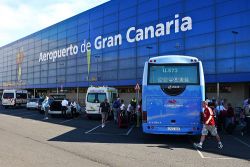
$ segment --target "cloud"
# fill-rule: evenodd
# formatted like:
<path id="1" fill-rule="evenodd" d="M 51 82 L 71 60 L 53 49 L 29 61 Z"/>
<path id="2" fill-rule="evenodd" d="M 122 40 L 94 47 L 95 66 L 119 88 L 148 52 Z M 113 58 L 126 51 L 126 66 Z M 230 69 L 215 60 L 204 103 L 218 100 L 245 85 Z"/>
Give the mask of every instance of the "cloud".
<path id="1" fill-rule="evenodd" d="M 0 47 L 28 35 L 44 28 L 61 21 L 101 4 L 109 0 L 88 0 L 80 1 L 70 0 L 66 1 L 60 0 L 53 0 L 52 2 L 49 0 L 37 1 L 31 2 L 33 1 L 24 0 L 16 1 L 14 4 L 13 1 L 5 0 L 1 0 L 0 5 L 0 20 L 1 24 L 0 29 Z"/>

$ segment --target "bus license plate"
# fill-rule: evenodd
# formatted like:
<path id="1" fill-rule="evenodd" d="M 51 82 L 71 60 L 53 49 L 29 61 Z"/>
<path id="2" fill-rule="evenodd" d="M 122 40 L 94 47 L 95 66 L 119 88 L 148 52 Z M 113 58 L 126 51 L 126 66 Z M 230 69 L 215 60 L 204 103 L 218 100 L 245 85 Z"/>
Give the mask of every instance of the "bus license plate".
<path id="1" fill-rule="evenodd" d="M 168 127 L 167 130 L 172 131 L 180 131 L 180 127 Z"/>

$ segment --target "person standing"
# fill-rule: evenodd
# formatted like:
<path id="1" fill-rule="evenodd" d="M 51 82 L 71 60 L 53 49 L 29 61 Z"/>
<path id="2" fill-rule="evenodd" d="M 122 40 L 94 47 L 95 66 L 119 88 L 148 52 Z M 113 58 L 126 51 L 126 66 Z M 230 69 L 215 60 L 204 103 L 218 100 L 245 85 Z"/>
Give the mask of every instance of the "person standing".
<path id="1" fill-rule="evenodd" d="M 248 98 L 244 100 L 243 103 L 243 109 L 247 106 L 248 106 L 250 99 L 250 98 Z"/>
<path id="2" fill-rule="evenodd" d="M 137 101 L 135 97 L 133 97 L 130 102 L 130 103 L 133 108 L 135 112 L 136 109 Z"/>
<path id="3" fill-rule="evenodd" d="M 142 114 L 142 100 L 140 100 L 137 106 L 137 125 L 138 127 L 141 122 Z"/>
<path id="4" fill-rule="evenodd" d="M 121 103 L 120 110 L 121 112 L 125 112 L 126 111 L 126 107 L 124 103 L 124 100 L 122 98 Z"/>
<path id="5" fill-rule="evenodd" d="M 123 98 L 121 101 L 120 112 L 118 112 L 118 126 L 119 128 L 125 126 L 127 127 L 128 125 L 128 121 L 127 112 L 125 111 L 127 111 L 126 107 L 124 103 L 124 102 Z"/>
<path id="6" fill-rule="evenodd" d="M 72 118 L 76 116 L 77 108 L 77 104 L 75 100 L 72 102 L 71 102 L 70 106 L 71 108 L 71 112 Z"/>
<path id="7" fill-rule="evenodd" d="M 244 106 L 243 113 L 244 117 L 243 115 L 245 121 L 245 125 L 244 126 L 241 130 L 241 134 L 242 136 L 250 131 L 250 100 L 248 99 L 246 104 Z"/>
<path id="8" fill-rule="evenodd" d="M 49 98 L 50 97 L 46 96 L 44 101 L 43 102 L 43 108 L 45 109 L 45 113 L 44 120 L 47 120 L 48 118 L 48 112 L 50 107 Z"/>
<path id="9" fill-rule="evenodd" d="M 226 111 L 225 107 L 224 106 L 222 101 L 220 101 L 218 106 L 217 106 L 215 111 L 216 111 L 217 124 L 218 128 L 219 131 L 224 129 L 225 127 Z"/>
<path id="10" fill-rule="evenodd" d="M 233 108 L 231 103 L 228 103 L 227 106 L 227 111 L 226 109 L 227 112 L 226 117 L 227 117 L 226 122 L 226 126 L 227 128 L 228 124 L 233 123 L 231 124 L 235 124 L 235 115 L 234 108 Z"/>
<path id="11" fill-rule="evenodd" d="M 132 110 L 132 106 L 129 102 L 127 109 L 128 121 L 130 124 L 132 120 L 131 118 L 132 114 L 131 115 L 133 108 Z"/>
<path id="12" fill-rule="evenodd" d="M 116 124 L 118 121 L 118 115 L 120 108 L 121 105 L 120 98 L 117 98 L 114 102 L 112 106 L 113 107 L 113 111 L 114 121 Z"/>
<path id="13" fill-rule="evenodd" d="M 216 137 L 218 144 L 218 148 L 221 149 L 223 148 L 223 145 L 218 134 L 217 129 L 215 125 L 214 115 L 212 110 L 209 106 L 208 108 L 208 103 L 205 101 L 202 102 L 202 107 L 204 108 L 203 117 L 203 124 L 202 135 L 199 143 L 194 143 L 194 147 L 202 149 L 202 146 L 204 142 L 207 135 L 208 135 L 208 130 L 211 134 L 211 135 Z"/>
<path id="14" fill-rule="evenodd" d="M 108 115 L 110 111 L 110 104 L 109 104 L 107 99 L 105 99 L 104 102 L 103 101 L 100 105 L 99 112 L 101 113 L 102 119 L 102 128 L 106 127 L 105 126 L 106 121 L 108 117 Z"/>
<path id="15" fill-rule="evenodd" d="M 62 112 L 62 116 L 66 118 L 66 114 L 68 114 L 66 112 L 68 108 L 67 108 L 69 103 L 67 99 L 65 97 L 64 99 L 61 103 L 62 109 L 61 108 Z"/>

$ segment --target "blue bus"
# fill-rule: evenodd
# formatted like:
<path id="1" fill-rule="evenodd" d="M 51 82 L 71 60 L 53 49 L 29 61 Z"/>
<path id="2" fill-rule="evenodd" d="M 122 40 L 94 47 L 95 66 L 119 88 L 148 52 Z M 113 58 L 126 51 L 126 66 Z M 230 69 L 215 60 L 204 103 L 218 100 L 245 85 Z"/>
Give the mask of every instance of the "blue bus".
<path id="1" fill-rule="evenodd" d="M 165 56 L 162 56 L 150 58 L 145 64 L 144 68 L 142 86 L 142 125 L 144 133 L 157 134 L 189 135 L 198 135 L 201 133 L 202 125 L 201 119 L 202 105 L 202 101 L 205 100 L 205 85 L 203 67 L 201 61 L 194 57 L 178 55 L 169 55 Z"/>

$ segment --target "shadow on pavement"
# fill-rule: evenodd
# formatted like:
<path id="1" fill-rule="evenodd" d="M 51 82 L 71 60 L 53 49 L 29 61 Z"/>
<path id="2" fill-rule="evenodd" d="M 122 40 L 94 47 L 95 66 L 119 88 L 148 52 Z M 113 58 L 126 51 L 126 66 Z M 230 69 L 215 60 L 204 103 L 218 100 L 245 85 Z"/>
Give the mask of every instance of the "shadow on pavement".
<path id="1" fill-rule="evenodd" d="M 81 116 L 63 124 L 65 126 L 75 127 L 75 129 L 58 136 L 50 139 L 49 141 L 66 142 L 96 143 L 109 143 L 120 144 L 118 143 L 127 144 L 144 144 L 148 147 L 155 147 L 172 151 L 177 148 L 181 148 L 190 149 L 196 151 L 193 147 L 192 142 L 198 142 L 199 139 L 197 137 L 187 136 L 181 136 L 159 135 L 150 135 L 142 133 L 142 129 L 134 127 L 128 135 L 129 128 L 119 129 L 118 126 L 111 121 L 103 128 L 99 127 L 101 120 L 98 118 L 91 120 L 86 119 L 84 115 Z M 208 138 L 205 142 L 202 150 L 200 150 L 205 158 L 217 158 L 224 157 L 237 158 L 246 160 L 250 161 L 250 147 L 239 142 L 239 140 L 249 144 L 250 138 L 249 134 L 244 137 L 240 136 L 237 130 L 233 135 L 229 135 L 225 133 L 221 133 L 220 135 L 222 139 L 224 147 L 222 150 L 218 150 L 216 141 L 212 138 Z M 18 109 L 6 109 L 1 111 L 1 114 L 9 115 L 13 115 L 18 117 L 27 118 L 20 115 L 18 115 L 19 111 Z M 56 124 L 63 125 L 59 123 L 67 119 L 63 118 L 59 116 L 55 119 L 52 118 L 45 122 Z M 43 115 L 39 114 L 36 116 L 27 119 L 35 120 L 43 118 Z M 22 110 L 23 113 L 30 112 L 30 114 L 38 112 L 36 111 L 27 111 Z M 97 128 L 89 132 L 88 131 L 96 127 Z"/>

